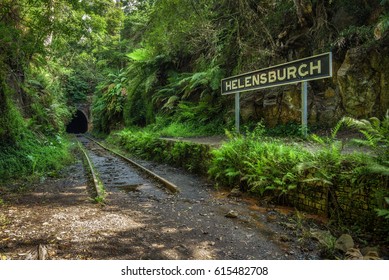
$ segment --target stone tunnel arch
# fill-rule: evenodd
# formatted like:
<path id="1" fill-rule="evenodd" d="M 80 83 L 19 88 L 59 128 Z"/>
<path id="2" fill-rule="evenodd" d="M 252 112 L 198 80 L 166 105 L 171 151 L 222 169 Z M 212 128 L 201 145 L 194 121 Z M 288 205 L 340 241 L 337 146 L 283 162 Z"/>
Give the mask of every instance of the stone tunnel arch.
<path id="1" fill-rule="evenodd" d="M 88 131 L 88 127 L 89 125 L 87 116 L 80 110 L 77 110 L 71 121 L 67 124 L 66 128 L 66 132 L 68 133 L 72 133 L 76 134 L 85 133 Z"/>

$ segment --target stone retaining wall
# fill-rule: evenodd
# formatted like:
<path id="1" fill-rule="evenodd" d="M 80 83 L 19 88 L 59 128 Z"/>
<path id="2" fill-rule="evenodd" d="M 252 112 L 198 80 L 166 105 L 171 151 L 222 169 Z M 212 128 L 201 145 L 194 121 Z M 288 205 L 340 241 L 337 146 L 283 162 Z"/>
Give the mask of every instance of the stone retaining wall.
<path id="1" fill-rule="evenodd" d="M 376 195 L 378 190 L 373 188 L 374 182 L 364 185 L 362 181 L 362 186 L 357 190 L 350 187 L 343 187 L 314 183 L 306 183 L 295 189 L 288 191 L 287 195 L 277 196 L 280 204 L 285 204 L 310 213 L 322 215 L 329 218 L 336 223 L 357 225 L 361 228 L 372 227 L 382 231 L 389 227 L 389 221 L 377 216 L 375 209 L 383 206 L 378 205 Z M 153 149 L 152 158 L 157 161 L 180 167 L 200 175 L 207 176 L 210 161 L 212 156 L 210 152 L 213 148 L 205 144 L 167 140 L 165 139 L 158 139 L 153 141 L 153 145 L 159 149 Z"/>
<path id="2" fill-rule="evenodd" d="M 377 216 L 375 209 L 383 206 L 378 204 L 376 196 L 377 190 L 369 185 L 363 186 L 356 190 L 350 187 L 346 187 L 315 184 L 304 184 L 295 189 L 290 191 L 280 199 L 281 203 L 286 204 L 300 210 L 315 214 L 323 215 L 338 223 L 355 224 L 361 227 L 384 227 L 389 222 Z M 211 158 L 210 151 L 212 147 L 202 144 L 176 141 L 162 140 L 161 145 L 167 147 L 163 150 L 168 154 L 181 155 L 177 158 L 171 157 L 168 163 L 178 166 L 205 176 L 207 175 L 208 163 Z"/>

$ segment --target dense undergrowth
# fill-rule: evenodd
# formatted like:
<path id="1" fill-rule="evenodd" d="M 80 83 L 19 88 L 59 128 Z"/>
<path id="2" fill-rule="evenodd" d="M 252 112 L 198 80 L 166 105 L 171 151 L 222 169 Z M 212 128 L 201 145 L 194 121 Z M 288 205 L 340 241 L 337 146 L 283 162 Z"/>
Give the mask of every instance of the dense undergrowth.
<path id="1" fill-rule="evenodd" d="M 0 3 L 0 112 L 0 180 L 52 174 L 70 159 L 69 144 L 62 136 L 71 114 L 80 103 L 91 104 L 94 128 L 101 133 L 137 126 L 147 129 L 125 129 L 110 135 L 109 141 L 120 145 L 137 156 L 166 162 L 208 175 L 222 185 L 232 187 L 238 186 L 243 190 L 260 196 L 270 193 L 279 198 L 302 189 L 328 188 L 330 195 L 339 187 L 346 186 L 350 188 L 349 197 L 365 192 L 374 193 L 373 213 L 389 218 L 388 201 L 388 119 L 363 121 L 344 119 L 342 125 L 352 126 L 363 132 L 367 139 L 357 143 L 368 147 L 369 153 L 344 154 L 342 142 L 336 139 L 337 126 L 330 138 L 313 136 L 315 151 L 290 143 L 286 144 L 268 136 L 299 135 L 299 127 L 291 123 L 268 130 L 260 126 L 244 136 L 229 134 L 230 140 L 220 148 L 210 151 L 208 147 L 182 142 L 173 143 L 161 140 L 160 136 L 182 137 L 219 134 L 233 129 L 233 97 L 220 95 L 220 82 L 222 78 L 322 52 L 332 49 L 336 65 L 343 62 L 349 49 L 359 49 L 362 57 L 368 50 L 385 55 L 389 26 L 389 1 L 288 1 L 207 0 L 195 1 L 168 0 L 164 1 L 117 1 L 99 0 L 81 1 L 5 0 Z M 312 89 L 318 94 L 336 86 L 330 82 L 312 82 Z M 261 116 L 254 112 L 249 117 L 255 124 Z M 376 107 L 381 113 L 387 109 L 383 103 Z M 276 111 L 283 112 L 282 101 Z M 373 100 L 386 100 L 383 95 Z M 332 120 L 336 121 L 341 115 L 334 115 Z M 381 74 L 382 85 L 386 76 Z"/>
<path id="2" fill-rule="evenodd" d="M 123 148 L 134 156 L 141 158 L 170 164 L 178 167 L 182 167 L 190 171 L 205 175 L 209 164 L 210 154 L 210 149 L 207 145 L 202 145 L 186 142 L 174 142 L 166 141 L 160 138 L 160 134 L 155 132 L 145 131 L 133 129 L 126 129 L 121 131 L 112 133 L 107 139 L 108 142 Z"/>
<path id="3" fill-rule="evenodd" d="M 69 142 L 64 134 L 65 124 L 71 116 L 71 109 L 66 106 L 64 102 L 65 89 L 61 80 L 66 74 L 64 68 L 52 61 L 47 62 L 46 67 L 42 67 L 38 61 L 33 61 L 27 71 L 23 72 L 24 80 L 12 80 L 15 86 L 10 86 L 8 81 L 2 76 L 0 94 L 2 98 L 0 121 L 0 181 L 7 181 L 13 179 L 31 179 L 43 176 L 52 176 L 72 159 Z"/>
<path id="4" fill-rule="evenodd" d="M 146 1 L 138 1 L 131 10 L 123 4 L 124 20 L 117 45 L 121 52 L 120 63 L 110 63 L 115 65 L 98 83 L 93 99 L 94 126 L 97 130 L 107 133 L 114 130 L 135 125 L 143 127 L 159 123 L 159 118 L 170 119 L 170 123 L 163 133 L 170 136 L 178 136 L 177 130 L 188 129 L 186 135 L 191 136 L 190 130 L 195 131 L 212 123 L 230 129 L 233 104 L 233 97 L 220 95 L 220 79 L 227 77 L 327 51 L 332 50 L 335 64 L 342 64 L 349 49 L 358 49 L 363 57 L 370 50 L 384 54 L 388 51 L 383 46 L 388 33 L 388 1 L 309 1 L 256 1 L 252 0 L 194 1 L 169 0 L 163 1 Z M 300 120 L 295 99 L 299 94 L 294 85 L 273 90 L 271 95 L 268 90 L 244 99 L 251 109 L 242 114 L 244 125 L 264 119 L 270 125 L 285 124 L 284 129 L 273 130 L 272 134 L 281 135 L 285 130 L 298 133 L 298 127 L 287 123 Z M 330 114 L 328 118 L 317 117 L 324 112 L 320 110 L 311 115 L 310 123 L 332 126 L 345 112 Z M 312 82 L 311 92 L 319 96 L 329 88 L 338 90 L 335 81 Z M 375 111 L 381 117 L 386 109 L 377 104 Z M 267 105 L 267 98 L 272 99 L 273 105 Z M 106 57 L 102 63 L 114 62 Z M 320 107 L 315 98 L 313 107 Z M 271 96 L 277 96 L 274 101 Z M 183 122 L 186 127 L 180 127 Z"/>
<path id="5" fill-rule="evenodd" d="M 1 146 L 0 149 L 0 182 L 12 179 L 18 180 L 28 178 L 32 179 L 41 177 L 54 176 L 67 164 L 71 162 L 73 158 L 69 150 L 71 145 L 69 141 L 59 136 L 55 137 L 43 137 L 39 139 L 31 133 L 26 133 L 22 140 L 13 145 Z"/>
<path id="6" fill-rule="evenodd" d="M 334 223 L 341 225 L 357 221 L 358 226 L 385 234 L 385 221 L 383 217 L 388 217 L 389 177 L 388 145 L 389 115 L 382 122 L 375 118 L 360 121 L 345 117 L 332 131 L 330 136 L 322 137 L 312 134 L 307 141 L 300 140 L 295 143 L 267 136 L 268 132 L 261 124 L 244 136 L 228 133 L 229 140 L 217 149 L 191 143 L 163 141 L 159 138 L 160 134 L 154 132 L 131 129 L 124 130 L 110 134 L 108 141 L 124 148 L 135 156 L 181 166 L 189 170 L 208 175 L 220 186 L 232 188 L 238 186 L 242 191 L 251 193 L 256 196 L 271 196 L 278 204 L 289 200 L 291 195 L 325 190 L 328 196 L 329 209 L 323 211 L 330 216 Z M 366 137 L 362 139 L 354 139 L 355 147 L 352 153 L 343 151 L 346 143 L 336 137 L 339 130 L 347 126 L 356 128 Z M 362 205 L 356 201 L 364 196 Z"/>
<path id="7" fill-rule="evenodd" d="M 64 123 L 70 115 L 69 111 L 59 99 L 63 96 L 57 92 L 48 93 L 45 91 L 60 91 L 61 87 L 56 82 L 55 77 L 45 70 L 41 69 L 37 69 L 32 72 L 28 73 L 26 82 L 30 86 L 25 88 L 25 112 L 22 113 L 13 103 L 15 92 L 5 85 L 2 89 L 5 101 L 2 105 L 2 113 L 0 116 L 0 181 L 3 182 L 13 179 L 31 179 L 40 177 L 53 175 L 72 159 L 69 142 L 63 134 L 64 127 Z M 44 99 L 39 98 L 44 94 L 46 95 Z"/>

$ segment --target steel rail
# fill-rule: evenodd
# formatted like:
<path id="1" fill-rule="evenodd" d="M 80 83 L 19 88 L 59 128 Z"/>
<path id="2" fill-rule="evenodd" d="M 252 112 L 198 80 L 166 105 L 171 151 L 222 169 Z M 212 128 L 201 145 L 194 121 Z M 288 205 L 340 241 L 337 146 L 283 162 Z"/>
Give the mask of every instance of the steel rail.
<path id="1" fill-rule="evenodd" d="M 94 167 L 91 161 L 87 152 L 83 146 L 79 141 L 77 141 L 80 149 L 83 152 L 84 156 L 85 157 L 89 167 L 89 170 L 92 176 L 94 188 L 96 192 L 97 196 L 97 197 L 104 198 L 104 193 L 103 195 L 102 191 L 99 186 L 99 182 L 101 185 L 102 183 L 101 179 L 100 181 L 94 169 Z"/>
<path id="2" fill-rule="evenodd" d="M 131 159 L 109 148 L 92 138 L 88 136 L 84 135 L 84 137 L 90 140 L 109 152 L 121 158 L 135 167 L 146 173 L 153 178 L 161 183 L 169 190 L 174 193 L 180 192 L 179 188 L 173 183 L 167 180 L 160 176 L 143 166 Z"/>

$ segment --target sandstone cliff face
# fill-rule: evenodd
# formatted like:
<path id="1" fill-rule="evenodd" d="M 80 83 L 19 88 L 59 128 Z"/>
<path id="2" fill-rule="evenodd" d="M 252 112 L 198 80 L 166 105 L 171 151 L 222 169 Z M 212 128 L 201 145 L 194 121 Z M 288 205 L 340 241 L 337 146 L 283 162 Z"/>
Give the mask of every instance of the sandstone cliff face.
<path id="1" fill-rule="evenodd" d="M 344 116 L 350 116 L 356 118 L 383 117 L 389 108 L 389 28 L 385 27 L 388 23 L 382 19 L 388 17 L 389 2 L 383 4 L 379 1 L 367 1 L 357 0 L 352 3 L 347 1 L 323 1 L 298 0 L 294 1 L 298 20 L 293 22 L 293 17 L 289 17 L 289 24 L 278 22 L 274 22 L 278 27 L 278 35 L 273 34 L 275 39 L 274 55 L 269 61 L 277 61 L 273 65 L 333 50 L 333 77 L 326 79 L 309 82 L 308 91 L 308 117 L 309 124 L 325 127 L 331 127 Z M 241 111 L 242 123 L 263 120 L 266 125 L 272 126 L 292 122 L 301 123 L 301 86 L 297 84 L 275 88 L 259 90 L 255 92 L 242 94 Z M 264 68 L 270 66 L 264 60 L 257 69 Z"/>
<path id="2" fill-rule="evenodd" d="M 337 72 L 337 85 L 341 98 L 341 104 L 345 114 L 357 118 L 364 118 L 374 116 L 382 116 L 389 107 L 389 90 L 388 86 L 389 72 L 389 61 L 387 52 L 381 53 L 373 51 L 364 55 L 357 49 L 350 49 L 347 53 L 344 61 Z"/>

